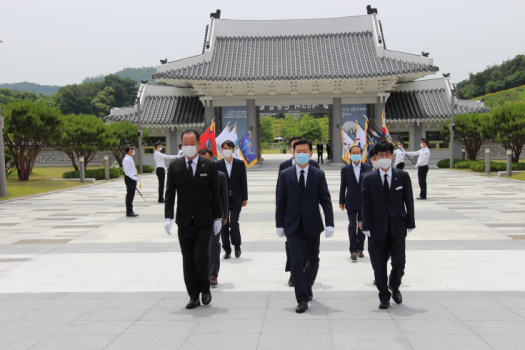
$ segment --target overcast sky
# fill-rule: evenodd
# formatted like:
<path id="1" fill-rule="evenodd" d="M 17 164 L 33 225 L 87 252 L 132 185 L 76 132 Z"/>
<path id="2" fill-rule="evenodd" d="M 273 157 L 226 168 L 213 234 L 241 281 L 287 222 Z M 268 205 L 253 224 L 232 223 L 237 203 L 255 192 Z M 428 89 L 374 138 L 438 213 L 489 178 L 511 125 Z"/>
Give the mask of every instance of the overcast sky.
<path id="1" fill-rule="evenodd" d="M 205 27 L 208 23 L 210 13 L 220 7 L 223 19 L 297 19 L 351 16 L 366 14 L 366 4 L 378 8 L 379 18 L 382 22 L 387 49 L 418 54 L 423 50 L 428 52 L 440 70 L 438 74 L 450 72 L 455 83 L 467 78 L 469 72 L 476 72 L 525 52 L 525 19 L 525 1 L 476 1 L 454 0 L 429 1 L 417 0 L 382 1 L 314 0 L 293 1 L 287 0 L 242 1 L 238 0 L 208 1 L 152 0 L 0 0 L 0 7 L 0 76 L 0 83 L 12 83 L 25 81 L 49 85 L 63 85 L 81 82 L 84 77 L 112 73 L 127 67 L 158 66 L 160 59 L 176 60 L 201 53 Z"/>

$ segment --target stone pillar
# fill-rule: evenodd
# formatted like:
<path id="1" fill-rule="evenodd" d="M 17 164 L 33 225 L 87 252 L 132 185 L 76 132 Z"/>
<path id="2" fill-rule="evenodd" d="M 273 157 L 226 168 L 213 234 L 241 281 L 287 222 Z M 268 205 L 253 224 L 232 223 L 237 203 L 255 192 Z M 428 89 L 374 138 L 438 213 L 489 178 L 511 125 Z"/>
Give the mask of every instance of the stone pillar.
<path id="1" fill-rule="evenodd" d="M 79 157 L 80 169 L 80 182 L 83 183 L 85 182 L 85 168 L 84 157 Z"/>
<path id="2" fill-rule="evenodd" d="M 512 155 L 513 157 L 512 149 L 508 149 L 506 150 L 507 158 L 507 176 L 512 176 Z"/>
<path id="3" fill-rule="evenodd" d="M 264 161 L 264 159 L 262 156 L 261 137 L 261 131 L 260 114 L 260 110 L 256 105 L 255 110 L 256 115 L 256 119 L 257 141 L 257 149 L 259 150 L 257 154 L 258 161 Z"/>
<path id="4" fill-rule="evenodd" d="M 104 160 L 105 174 L 105 181 L 110 180 L 109 169 L 109 156 L 104 156 Z"/>
<path id="5" fill-rule="evenodd" d="M 213 101 L 211 100 L 206 100 L 208 101 L 203 101 L 205 104 L 205 111 L 204 115 L 205 119 L 205 123 L 206 125 L 210 123 L 215 117 L 215 110 L 213 106 Z"/>
<path id="6" fill-rule="evenodd" d="M 333 161 L 331 164 L 342 166 L 341 165 L 345 164 L 342 159 L 343 154 L 343 147 L 341 134 L 342 124 L 342 98 L 333 98 L 332 117 L 331 124 L 332 122 L 331 128 L 333 136 L 332 142 L 333 156 Z"/>
<path id="7" fill-rule="evenodd" d="M 491 148 L 487 147 L 485 149 L 485 172 L 486 174 L 490 174 L 490 149 Z"/>
<path id="8" fill-rule="evenodd" d="M 260 149 L 260 136 L 258 132 L 257 121 L 257 116 L 255 103 L 255 99 L 247 99 L 247 128 L 251 135 L 252 142 L 254 150 L 257 155 L 259 160 L 261 154 Z M 240 138 L 245 135 L 239 135 Z"/>
<path id="9" fill-rule="evenodd" d="M 373 121 L 375 125 L 379 128 L 381 128 L 382 124 L 382 115 L 383 111 L 385 108 L 385 97 L 379 96 L 381 97 L 377 97 L 377 101 L 375 105 L 375 117 Z"/>
<path id="10" fill-rule="evenodd" d="M 328 115 L 329 121 L 329 141 L 330 139 L 333 147 L 334 136 L 333 129 L 333 105 L 330 104 L 329 107 L 329 111 Z"/>
<path id="11" fill-rule="evenodd" d="M 411 143 L 411 151 L 415 151 L 420 149 L 419 145 L 422 137 L 422 128 L 420 124 L 421 123 L 415 122 L 414 125 L 414 134 L 413 139 Z"/>

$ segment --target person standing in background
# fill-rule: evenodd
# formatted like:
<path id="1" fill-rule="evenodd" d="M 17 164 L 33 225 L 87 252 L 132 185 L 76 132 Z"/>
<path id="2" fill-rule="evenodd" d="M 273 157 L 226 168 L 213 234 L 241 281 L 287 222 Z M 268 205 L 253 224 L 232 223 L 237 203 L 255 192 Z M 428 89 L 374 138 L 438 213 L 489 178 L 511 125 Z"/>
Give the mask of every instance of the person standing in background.
<path id="1" fill-rule="evenodd" d="M 126 195 L 126 217 L 136 217 L 139 215 L 133 212 L 133 202 L 137 185 L 137 183 L 140 179 L 137 175 L 137 171 L 134 162 L 133 157 L 135 153 L 135 149 L 134 144 L 129 144 L 125 149 L 126 155 L 123 160 L 124 180 L 126 187 L 127 192 Z"/>
<path id="2" fill-rule="evenodd" d="M 395 150 L 394 153 L 395 158 L 394 165 L 397 169 L 399 169 L 403 170 L 405 165 L 404 160 L 405 155 L 404 144 L 401 140 L 399 143 L 399 149 Z"/>
<path id="3" fill-rule="evenodd" d="M 319 142 L 318 140 L 317 149 L 318 161 L 317 161 L 319 164 L 319 159 L 321 160 L 321 164 L 324 164 L 323 157 L 324 146 L 323 145 L 320 140 Z"/>
<path id="4" fill-rule="evenodd" d="M 326 146 L 327 155 L 327 159 L 331 159 L 331 142 L 329 139 L 328 142 Z"/>
<path id="5" fill-rule="evenodd" d="M 418 180 L 420 188 L 420 196 L 415 199 L 422 200 L 427 200 L 427 181 L 426 181 L 429 168 L 428 166 L 430 155 L 430 151 L 428 147 L 428 140 L 424 138 L 421 138 L 421 142 L 420 144 L 421 148 L 419 151 L 409 152 L 405 152 L 406 155 L 419 156 L 416 165 L 416 169 L 418 169 Z"/>
<path id="6" fill-rule="evenodd" d="M 178 155 L 166 155 L 161 153 L 162 147 L 162 141 L 157 141 L 154 145 L 155 147 L 154 158 L 156 166 L 156 173 L 158 180 L 159 185 L 158 186 L 158 203 L 165 203 L 164 198 L 165 173 L 167 171 L 165 166 L 164 159 L 176 159 L 182 157 Z"/>

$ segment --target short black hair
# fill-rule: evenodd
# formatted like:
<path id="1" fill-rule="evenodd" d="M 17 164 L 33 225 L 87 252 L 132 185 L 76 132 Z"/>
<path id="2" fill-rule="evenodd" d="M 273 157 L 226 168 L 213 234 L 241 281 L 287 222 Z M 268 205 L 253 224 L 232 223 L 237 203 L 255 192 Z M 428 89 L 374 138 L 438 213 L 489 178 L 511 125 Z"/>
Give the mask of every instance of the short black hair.
<path id="1" fill-rule="evenodd" d="M 131 149 L 135 149 L 133 148 L 135 147 L 133 143 L 130 144 L 125 147 L 125 153 L 128 153 Z"/>
<path id="2" fill-rule="evenodd" d="M 207 154 L 209 154 L 213 159 L 213 153 L 210 149 L 206 148 L 201 148 L 203 149 L 200 149 L 198 153 L 203 156 Z"/>
<path id="3" fill-rule="evenodd" d="M 375 145 L 369 152 L 368 157 L 371 158 L 375 156 L 376 154 L 376 150 Z"/>
<path id="4" fill-rule="evenodd" d="M 405 143 L 402 141 L 400 141 L 399 144 L 405 146 Z"/>
<path id="5" fill-rule="evenodd" d="M 296 143 L 295 141 L 293 148 L 295 152 L 296 146 L 306 144 L 309 146 L 310 151 L 312 151 L 312 142 L 306 139 L 302 138 L 300 138 Z"/>
<path id="6" fill-rule="evenodd" d="M 349 150 L 350 155 L 353 148 L 359 148 L 361 152 L 362 155 L 363 151 L 362 148 L 358 145 L 354 145 L 350 147 Z"/>
<path id="7" fill-rule="evenodd" d="M 289 143 L 289 147 L 291 147 L 293 141 L 300 140 L 303 138 L 300 136 L 292 136 L 294 137 L 290 138 Z"/>
<path id="8" fill-rule="evenodd" d="M 225 144 L 226 145 L 231 148 L 234 149 L 235 149 L 235 144 L 234 142 L 230 140 L 228 140 L 224 141 L 221 145 L 221 148 L 224 148 Z"/>
<path id="9" fill-rule="evenodd" d="M 181 136 L 181 142 L 183 138 L 183 137 L 185 134 L 194 133 L 198 142 L 200 139 L 200 135 L 198 131 L 193 129 L 188 129 L 184 131 L 183 132 Z"/>
<path id="10" fill-rule="evenodd" d="M 377 153 L 382 152 L 389 152 L 393 154 L 394 148 L 392 143 L 385 140 L 383 140 L 375 145 L 376 151 Z"/>

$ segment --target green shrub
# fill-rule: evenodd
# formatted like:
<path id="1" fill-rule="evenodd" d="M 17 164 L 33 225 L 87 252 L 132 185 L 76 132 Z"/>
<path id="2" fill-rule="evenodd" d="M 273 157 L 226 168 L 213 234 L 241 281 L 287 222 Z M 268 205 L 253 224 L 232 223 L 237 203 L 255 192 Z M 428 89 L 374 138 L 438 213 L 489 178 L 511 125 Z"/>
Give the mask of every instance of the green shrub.
<path id="1" fill-rule="evenodd" d="M 121 167 L 115 169 L 118 169 L 119 173 L 121 176 L 124 175 L 124 169 Z"/>
<path id="2" fill-rule="evenodd" d="M 445 159 L 439 160 L 437 164 L 438 168 L 450 168 L 450 159 L 449 158 Z M 457 163 L 468 161 L 464 159 L 455 159 L 454 161 L 454 165 L 459 164 Z"/>
<path id="3" fill-rule="evenodd" d="M 506 171 L 507 167 L 507 163 L 495 162 L 490 162 L 490 172 Z M 470 169 L 471 169 L 478 172 L 485 172 L 485 162 L 483 161 L 479 161 L 471 163 Z M 512 163 L 512 170 L 525 170 L 525 163 Z"/>
<path id="4" fill-rule="evenodd" d="M 105 178 L 105 169 L 103 168 L 100 168 L 96 169 L 89 169 L 85 171 L 85 178 L 94 178 L 97 180 L 104 180 Z M 62 176 L 62 178 L 66 179 L 71 178 L 80 178 L 80 172 L 78 171 L 68 171 L 70 172 L 65 172 Z M 113 168 L 109 168 L 109 175 L 110 179 L 114 178 L 118 178 L 120 175 L 118 169 Z"/>
<path id="5" fill-rule="evenodd" d="M 455 162 L 454 167 L 454 168 L 459 169 L 466 169 L 470 168 L 471 164 L 476 163 L 477 163 L 477 161 L 467 160 L 463 160 L 465 161 Z"/>
<path id="6" fill-rule="evenodd" d="M 155 171 L 155 168 L 151 166 L 147 165 L 143 165 L 143 173 L 151 173 Z M 137 173 L 139 172 L 139 167 L 140 166 L 136 165 Z"/>

